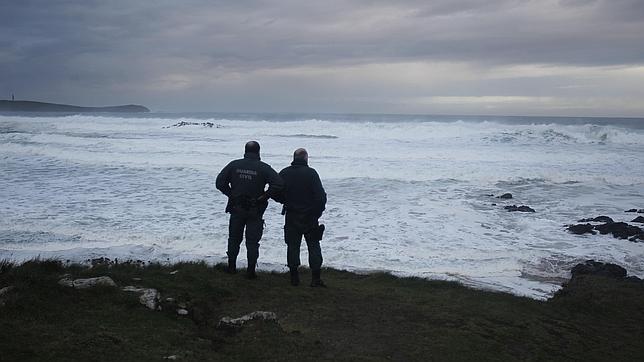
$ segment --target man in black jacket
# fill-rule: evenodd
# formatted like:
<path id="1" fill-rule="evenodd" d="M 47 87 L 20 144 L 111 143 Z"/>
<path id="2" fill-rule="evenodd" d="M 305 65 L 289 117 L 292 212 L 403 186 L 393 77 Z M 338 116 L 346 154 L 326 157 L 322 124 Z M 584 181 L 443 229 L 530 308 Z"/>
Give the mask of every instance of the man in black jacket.
<path id="1" fill-rule="evenodd" d="M 236 272 L 236 262 L 244 232 L 246 228 L 246 245 L 248 262 L 247 275 L 249 279 L 256 279 L 255 269 L 259 253 L 259 242 L 262 236 L 264 221 L 262 217 L 268 205 L 268 199 L 279 194 L 283 188 L 283 182 L 280 176 L 267 164 L 261 161 L 259 156 L 260 146 L 257 141 L 249 141 L 245 146 L 245 153 L 243 159 L 234 160 L 221 170 L 216 180 L 216 188 L 228 197 L 226 212 L 230 213 L 228 247 L 227 246 L 228 264 L 227 271 L 232 274 Z M 265 184 L 270 185 L 265 192 Z"/>
<path id="2" fill-rule="evenodd" d="M 285 219 L 284 235 L 287 246 L 287 258 L 291 279 L 291 285 L 299 285 L 300 246 L 303 235 L 307 244 L 309 255 L 309 263 L 312 273 L 311 287 L 324 287 L 325 285 L 321 279 L 321 274 L 322 257 L 320 243 L 324 226 L 319 224 L 318 220 L 325 208 L 327 198 L 319 177 L 316 171 L 308 166 L 308 152 L 301 147 L 294 152 L 294 159 L 290 166 L 282 170 L 280 174 L 285 183 L 285 191 L 280 200 L 284 203 Z"/>

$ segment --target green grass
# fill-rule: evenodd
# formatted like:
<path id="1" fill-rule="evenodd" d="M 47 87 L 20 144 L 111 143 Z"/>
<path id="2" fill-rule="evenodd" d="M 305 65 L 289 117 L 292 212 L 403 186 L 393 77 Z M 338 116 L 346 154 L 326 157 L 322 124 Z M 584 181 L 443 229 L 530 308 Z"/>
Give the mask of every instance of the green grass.
<path id="1" fill-rule="evenodd" d="M 134 264 L 100 265 L 90 268 L 77 265 L 64 266 L 58 261 L 36 260 L 20 265 L 0 261 L 0 288 L 10 285 L 17 287 L 2 298 L 4 306 L 0 306 L 0 360 L 161 360 L 164 356 L 175 355 L 182 360 L 498 360 L 642 360 L 644 356 L 644 287 L 638 283 L 589 276 L 577 278 L 551 300 L 544 302 L 501 293 L 470 289 L 456 283 L 397 277 L 382 273 L 363 275 L 324 269 L 323 278 L 330 288 L 291 287 L 285 274 L 259 273 L 259 280 L 247 281 L 242 274 L 226 275 L 221 266 L 210 267 L 203 263 L 182 263 L 170 266 L 153 264 L 142 267 Z M 59 286 L 57 282 L 65 272 L 76 278 L 109 275 L 121 286 L 136 285 L 157 288 L 164 298 L 171 297 L 188 305 L 189 316 L 178 316 L 168 303 L 162 311 L 152 311 L 139 304 L 137 295 L 110 288 L 79 290 Z M 236 332 L 217 330 L 217 321 L 224 316 L 238 317 L 256 310 L 273 311 L 278 315 L 279 323 L 253 322 Z M 303 283 L 310 278 L 304 271 Z"/>

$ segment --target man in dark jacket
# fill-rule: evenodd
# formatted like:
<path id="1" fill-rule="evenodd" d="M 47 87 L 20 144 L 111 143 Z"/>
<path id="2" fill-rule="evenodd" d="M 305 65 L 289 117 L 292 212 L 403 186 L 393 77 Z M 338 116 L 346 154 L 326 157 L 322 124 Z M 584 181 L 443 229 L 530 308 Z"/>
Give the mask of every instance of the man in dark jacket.
<path id="1" fill-rule="evenodd" d="M 285 183 L 285 191 L 280 200 L 284 203 L 285 219 L 284 235 L 287 246 L 287 258 L 292 285 L 299 285 L 299 277 L 298 268 L 300 264 L 300 247 L 303 235 L 306 241 L 309 254 L 309 263 L 312 273 L 311 287 L 324 287 L 325 285 L 321 279 L 321 274 L 322 257 L 320 243 L 324 226 L 319 224 L 318 220 L 325 208 L 327 198 L 319 177 L 316 171 L 308 166 L 308 152 L 301 147 L 294 152 L 294 159 L 290 166 L 282 170 L 280 174 Z"/>
<path id="2" fill-rule="evenodd" d="M 246 245 L 248 262 L 247 275 L 249 279 L 256 279 L 255 269 L 259 253 L 259 242 L 262 236 L 264 221 L 262 217 L 268 205 L 268 198 L 277 196 L 283 189 L 283 182 L 280 176 L 267 164 L 261 161 L 259 153 L 260 149 L 259 143 L 255 141 L 249 141 L 245 146 L 244 158 L 233 161 L 223 168 L 217 177 L 216 182 L 216 188 L 228 197 L 226 212 L 230 213 L 228 247 L 227 246 L 228 264 L 227 271 L 232 274 L 236 272 L 236 262 L 245 228 L 246 234 Z M 265 184 L 270 185 L 265 192 Z"/>

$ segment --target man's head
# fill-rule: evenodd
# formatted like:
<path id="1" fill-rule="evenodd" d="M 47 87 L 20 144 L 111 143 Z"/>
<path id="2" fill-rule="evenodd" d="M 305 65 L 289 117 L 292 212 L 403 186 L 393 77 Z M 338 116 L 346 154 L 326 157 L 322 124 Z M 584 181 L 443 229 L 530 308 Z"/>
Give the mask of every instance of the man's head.
<path id="1" fill-rule="evenodd" d="M 293 160 L 296 161 L 303 161 L 307 163 L 308 163 L 308 154 L 305 148 L 299 148 L 294 151 Z"/>
<path id="2" fill-rule="evenodd" d="M 260 146 L 258 142 L 256 141 L 250 141 L 245 144 L 245 153 L 252 153 L 259 154 L 260 152 Z"/>

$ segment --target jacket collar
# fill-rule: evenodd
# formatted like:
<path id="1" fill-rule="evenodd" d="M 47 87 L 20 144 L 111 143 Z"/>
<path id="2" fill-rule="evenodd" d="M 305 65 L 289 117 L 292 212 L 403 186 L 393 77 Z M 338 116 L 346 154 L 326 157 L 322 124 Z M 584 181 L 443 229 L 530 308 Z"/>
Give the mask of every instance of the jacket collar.
<path id="1" fill-rule="evenodd" d="M 296 160 L 292 161 L 291 165 L 296 166 L 308 166 L 308 162 L 302 159 L 294 159 Z"/>
<path id="2" fill-rule="evenodd" d="M 258 153 L 252 153 L 248 152 L 244 154 L 244 158 L 247 159 L 251 159 L 260 160 L 260 157 Z"/>

